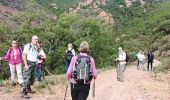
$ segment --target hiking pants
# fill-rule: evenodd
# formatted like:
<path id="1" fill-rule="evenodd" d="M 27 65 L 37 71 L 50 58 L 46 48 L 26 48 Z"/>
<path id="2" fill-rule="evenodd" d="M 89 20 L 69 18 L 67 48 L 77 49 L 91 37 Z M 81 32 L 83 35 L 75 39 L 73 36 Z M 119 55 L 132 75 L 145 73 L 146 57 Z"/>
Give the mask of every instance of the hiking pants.
<path id="1" fill-rule="evenodd" d="M 10 71 L 11 75 L 11 79 L 15 84 L 17 81 L 17 77 L 18 79 L 19 84 L 22 84 L 23 82 L 22 70 L 22 66 L 21 63 L 17 64 L 13 64 L 15 65 L 9 63 Z M 16 78 L 16 74 L 17 72 L 17 76 Z"/>
<path id="2" fill-rule="evenodd" d="M 152 67 L 153 61 L 148 61 L 147 69 L 149 72 L 149 69 L 152 71 Z M 149 67 L 150 64 L 151 68 L 151 70 Z"/>
<path id="3" fill-rule="evenodd" d="M 29 70 L 26 71 L 26 70 L 23 71 L 23 75 L 24 83 L 23 82 L 24 87 L 29 87 L 27 86 L 33 85 L 33 84 L 35 80 L 35 73 L 36 67 L 37 67 L 35 62 L 33 62 L 27 61 L 27 62 L 29 66 Z"/>
<path id="4" fill-rule="evenodd" d="M 118 81 L 124 81 L 124 73 L 126 65 L 126 63 L 120 63 L 118 64 L 117 73 L 117 77 Z"/>
<path id="5" fill-rule="evenodd" d="M 144 72 L 145 69 L 144 64 L 144 61 L 139 61 L 139 70 L 142 66 Z"/>
<path id="6" fill-rule="evenodd" d="M 71 83 L 71 94 L 72 100 L 86 100 L 89 94 L 90 86 L 90 84 L 84 84 L 80 85 Z M 74 86 L 73 87 L 73 85 L 74 85 Z"/>
<path id="7" fill-rule="evenodd" d="M 137 68 L 139 71 L 139 60 L 137 58 Z"/>
<path id="8" fill-rule="evenodd" d="M 42 64 L 40 63 L 38 63 L 37 69 L 37 73 L 38 81 L 42 80 L 41 79 L 41 68 Z"/>

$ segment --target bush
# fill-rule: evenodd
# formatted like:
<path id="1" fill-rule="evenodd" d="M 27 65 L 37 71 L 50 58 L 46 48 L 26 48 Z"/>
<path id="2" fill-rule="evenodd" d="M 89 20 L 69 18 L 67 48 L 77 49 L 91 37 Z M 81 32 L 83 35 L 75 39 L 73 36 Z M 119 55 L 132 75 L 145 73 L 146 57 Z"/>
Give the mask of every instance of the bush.
<path id="1" fill-rule="evenodd" d="M 159 66 L 154 67 L 153 71 L 156 73 L 162 72 L 170 70 L 170 57 L 166 58 L 164 58 L 160 61 L 162 61 L 162 64 Z"/>

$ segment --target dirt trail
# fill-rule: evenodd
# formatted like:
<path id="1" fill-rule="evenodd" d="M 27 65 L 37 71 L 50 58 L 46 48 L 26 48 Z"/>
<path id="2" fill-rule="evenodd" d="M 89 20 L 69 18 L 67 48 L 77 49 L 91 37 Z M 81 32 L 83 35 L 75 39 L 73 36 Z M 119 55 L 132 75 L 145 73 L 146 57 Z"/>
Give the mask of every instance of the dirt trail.
<path id="1" fill-rule="evenodd" d="M 155 76 L 153 73 L 140 70 L 139 71 L 137 70 L 135 65 L 128 65 L 128 66 L 125 73 L 125 81 L 123 82 L 118 82 L 116 79 L 116 70 L 114 69 L 105 71 L 99 74 L 98 73 L 98 77 L 96 81 L 96 89 L 95 98 L 92 97 L 92 86 L 89 95 L 88 100 L 170 100 L 170 72 L 166 73 L 162 73 L 154 77 Z M 31 100 L 38 100 L 36 99 L 43 100 L 62 100 L 64 99 L 65 87 L 67 85 L 57 84 L 59 85 L 50 86 L 54 92 L 54 94 L 50 96 L 48 89 L 36 90 L 38 92 L 35 94 L 28 94 L 32 97 Z M 0 100 L 24 100 L 20 98 L 19 89 L 19 87 L 12 88 L 13 92 L 7 93 L 3 93 L 2 91 L 2 87 L 0 87 Z M 71 100 L 70 93 L 70 87 L 68 87 L 67 95 L 66 100 Z M 154 62 L 154 66 L 156 66 L 160 64 L 160 62 L 156 60 Z"/>

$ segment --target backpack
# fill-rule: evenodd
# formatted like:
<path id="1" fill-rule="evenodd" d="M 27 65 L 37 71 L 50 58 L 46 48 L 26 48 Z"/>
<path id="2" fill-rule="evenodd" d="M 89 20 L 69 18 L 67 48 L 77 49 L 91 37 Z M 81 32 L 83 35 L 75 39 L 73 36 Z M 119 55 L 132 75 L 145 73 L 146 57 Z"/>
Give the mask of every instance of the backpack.
<path id="1" fill-rule="evenodd" d="M 69 62 L 71 62 L 71 60 L 73 56 L 73 54 L 71 50 L 67 50 L 66 55 L 66 60 Z"/>
<path id="2" fill-rule="evenodd" d="M 125 61 L 128 62 L 129 62 L 130 58 L 129 60 L 129 56 L 126 52 L 126 57 Z"/>
<path id="3" fill-rule="evenodd" d="M 18 47 L 20 53 L 20 57 L 22 60 L 22 51 L 20 47 Z M 10 55 L 12 51 L 12 48 L 8 48 L 10 49 L 9 54 Z M 10 61 L 10 56 L 9 59 Z"/>
<path id="4" fill-rule="evenodd" d="M 148 56 L 148 60 L 151 61 L 153 61 L 154 57 L 154 54 L 151 52 L 149 52 Z"/>
<path id="5" fill-rule="evenodd" d="M 75 65 L 73 68 L 72 78 L 74 78 L 78 85 L 79 84 L 85 84 L 91 81 L 93 77 L 92 72 L 91 64 L 90 57 L 88 56 L 84 56 L 78 55 L 76 64 Z"/>

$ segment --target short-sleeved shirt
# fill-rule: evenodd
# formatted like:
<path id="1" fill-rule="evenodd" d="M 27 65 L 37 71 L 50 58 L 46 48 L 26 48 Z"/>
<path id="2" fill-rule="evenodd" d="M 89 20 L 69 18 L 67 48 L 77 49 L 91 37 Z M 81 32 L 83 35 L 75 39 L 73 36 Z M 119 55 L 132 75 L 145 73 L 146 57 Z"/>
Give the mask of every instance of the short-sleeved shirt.
<path id="1" fill-rule="evenodd" d="M 32 43 L 29 43 L 24 46 L 24 50 L 23 53 L 27 55 L 27 60 L 32 62 L 36 62 L 38 59 L 38 53 L 35 46 L 32 45 Z"/>

